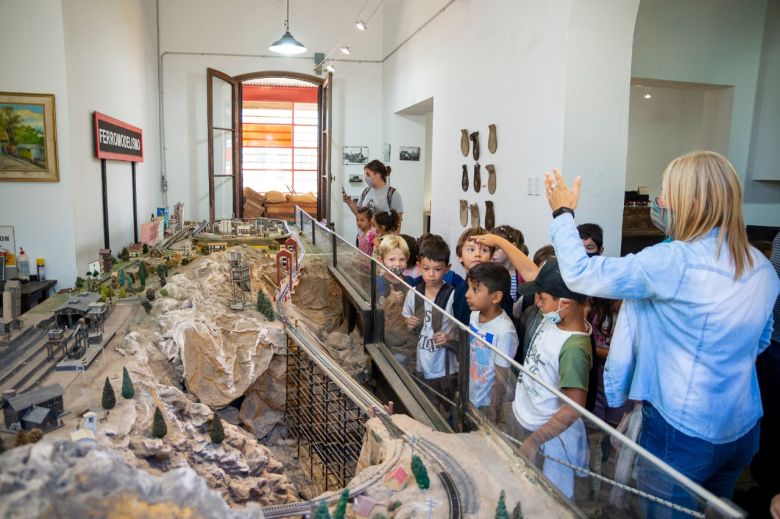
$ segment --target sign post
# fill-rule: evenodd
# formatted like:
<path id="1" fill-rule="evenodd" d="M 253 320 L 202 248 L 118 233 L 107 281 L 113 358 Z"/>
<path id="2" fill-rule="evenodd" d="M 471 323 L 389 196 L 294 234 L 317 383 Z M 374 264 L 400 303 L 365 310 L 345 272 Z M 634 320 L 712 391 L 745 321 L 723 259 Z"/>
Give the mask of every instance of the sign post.
<path id="1" fill-rule="evenodd" d="M 134 242 L 138 243 L 137 208 L 136 181 L 136 162 L 143 162 L 143 138 L 141 129 L 96 111 L 94 111 L 95 148 L 96 157 L 101 159 L 102 193 L 103 201 L 104 247 L 110 250 L 109 237 L 107 189 L 106 168 L 106 160 L 115 160 L 131 162 L 132 176 L 133 220 Z"/>

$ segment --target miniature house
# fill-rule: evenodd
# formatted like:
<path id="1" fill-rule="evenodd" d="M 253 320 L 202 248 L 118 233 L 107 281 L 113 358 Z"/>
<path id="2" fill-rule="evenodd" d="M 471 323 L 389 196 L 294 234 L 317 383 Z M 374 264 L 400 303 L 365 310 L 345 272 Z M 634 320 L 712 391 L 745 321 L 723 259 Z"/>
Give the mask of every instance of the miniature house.
<path id="1" fill-rule="evenodd" d="M 282 280 L 292 277 L 292 273 L 293 257 L 291 252 L 287 250 L 281 250 L 276 254 L 277 276 L 277 285 L 281 285 Z"/>
<path id="2" fill-rule="evenodd" d="M 28 392 L 16 396 L 6 395 L 3 411 L 6 428 L 19 427 L 25 430 L 37 428 L 47 431 L 57 427 L 60 415 L 64 413 L 63 396 L 63 389 L 58 383 Z"/>
<path id="3" fill-rule="evenodd" d="M 374 499 L 365 495 L 360 495 L 354 498 L 352 509 L 357 518 L 368 518 L 377 516 L 387 513 L 387 506 L 386 502 L 374 500 Z"/>
<path id="4" fill-rule="evenodd" d="M 135 243 L 128 246 L 128 252 L 130 258 L 139 258 L 143 256 L 143 244 L 139 243 Z"/>
<path id="5" fill-rule="evenodd" d="M 409 480 L 409 473 L 401 466 L 399 466 L 388 475 L 385 480 L 385 486 L 390 489 L 394 491 L 400 491 L 405 487 Z"/>

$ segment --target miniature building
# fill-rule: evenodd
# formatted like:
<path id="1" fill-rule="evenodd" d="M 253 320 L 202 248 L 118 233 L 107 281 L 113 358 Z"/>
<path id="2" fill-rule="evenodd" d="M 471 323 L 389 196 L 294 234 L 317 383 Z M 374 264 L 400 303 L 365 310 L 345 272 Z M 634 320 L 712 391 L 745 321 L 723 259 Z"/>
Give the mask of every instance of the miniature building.
<path id="1" fill-rule="evenodd" d="M 245 293 L 251 291 L 249 266 L 242 263 L 240 252 L 232 251 L 228 253 L 230 265 L 232 297 L 231 308 L 237 310 L 243 310 L 245 301 Z"/>
<path id="2" fill-rule="evenodd" d="M 367 495 L 362 495 L 355 497 L 352 509 L 357 518 L 369 518 L 381 512 L 386 514 L 387 510 L 387 506 L 385 502 L 375 500 Z"/>
<path id="3" fill-rule="evenodd" d="M 225 251 L 227 247 L 227 242 L 207 242 L 202 244 L 202 247 L 205 252 L 212 253 L 221 251 Z"/>
<path id="4" fill-rule="evenodd" d="M 70 433 L 71 441 L 78 443 L 96 443 L 96 437 L 95 432 L 89 429 L 81 428 Z"/>
<path id="5" fill-rule="evenodd" d="M 63 389 L 58 383 L 15 396 L 7 396 L 3 407 L 5 426 L 10 429 L 15 424 L 25 430 L 29 430 L 33 428 L 40 428 L 45 431 L 50 430 L 58 425 L 58 417 L 64 412 L 63 397 Z"/>
<path id="6" fill-rule="evenodd" d="M 67 342 L 65 338 L 64 330 L 60 329 L 53 329 L 48 332 L 47 351 L 47 359 L 52 360 L 57 356 L 58 352 L 61 357 L 65 355 Z"/>
<path id="7" fill-rule="evenodd" d="M 174 206 L 174 208 L 171 225 L 174 232 L 180 232 L 183 228 L 183 205 L 181 202 L 177 202 Z"/>
<path id="8" fill-rule="evenodd" d="M 185 239 L 180 241 L 179 241 L 174 244 L 169 248 L 172 250 L 181 253 L 182 257 L 192 257 L 192 239 Z"/>
<path id="9" fill-rule="evenodd" d="M 227 235 L 232 234 L 233 224 L 232 220 L 220 220 L 217 224 L 217 229 L 219 234 Z"/>
<path id="10" fill-rule="evenodd" d="M 164 253 L 163 252 L 160 248 L 157 247 L 153 247 L 149 253 L 149 257 L 152 258 L 156 259 L 160 259 L 164 257 Z"/>
<path id="11" fill-rule="evenodd" d="M 140 241 L 145 244 L 152 246 L 158 243 L 164 238 L 164 223 L 162 217 L 158 217 L 146 222 L 142 223 L 140 227 Z"/>
<path id="12" fill-rule="evenodd" d="M 85 429 L 90 430 L 94 433 L 96 433 L 97 423 L 97 417 L 96 413 L 92 411 L 87 411 L 83 416 L 83 423 Z"/>
<path id="13" fill-rule="evenodd" d="M 240 224 L 235 227 L 236 233 L 240 236 L 250 236 L 256 233 L 254 226 L 250 224 Z"/>
<path id="14" fill-rule="evenodd" d="M 281 250 L 276 254 L 277 274 L 277 285 L 280 286 L 283 280 L 287 279 L 292 277 L 293 265 L 293 257 L 291 251 L 284 249 L 286 250 Z"/>
<path id="15" fill-rule="evenodd" d="M 143 256 L 143 244 L 139 243 L 135 243 L 137 244 L 132 244 L 128 246 L 128 252 L 130 258 L 139 258 Z"/>
<path id="16" fill-rule="evenodd" d="M 399 491 L 403 489 L 406 485 L 409 480 L 409 475 L 403 467 L 399 466 L 385 478 L 385 486 L 391 490 L 395 491 Z"/>
<path id="17" fill-rule="evenodd" d="M 285 240 L 284 245 L 285 249 L 292 253 L 295 260 L 295 264 L 297 267 L 298 259 L 298 244 L 296 240 L 290 237 Z"/>
<path id="18" fill-rule="evenodd" d="M 100 249 L 99 252 L 101 267 L 101 274 L 112 273 L 113 260 L 112 256 L 111 249 Z"/>
<path id="19" fill-rule="evenodd" d="M 21 315 L 21 282 L 18 280 L 8 280 L 5 285 L 4 291 L 2 295 L 3 306 L 2 311 L 2 332 L 8 333 L 15 328 L 17 329 L 21 328 L 21 322 L 19 319 Z"/>
<path id="20" fill-rule="evenodd" d="M 68 326 L 72 328 L 77 324 L 78 320 L 84 317 L 88 317 L 88 313 L 92 303 L 96 303 L 100 297 L 100 294 L 90 292 L 85 295 L 80 295 L 73 297 L 66 303 L 54 310 L 57 326 L 62 327 Z"/>

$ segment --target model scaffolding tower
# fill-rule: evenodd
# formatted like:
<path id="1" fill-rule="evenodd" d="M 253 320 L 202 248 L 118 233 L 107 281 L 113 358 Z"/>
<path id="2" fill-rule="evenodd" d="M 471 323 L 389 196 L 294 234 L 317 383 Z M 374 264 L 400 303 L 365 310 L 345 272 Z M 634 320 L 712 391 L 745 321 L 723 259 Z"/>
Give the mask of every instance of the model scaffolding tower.
<path id="1" fill-rule="evenodd" d="M 249 266 L 242 263 L 240 252 L 234 251 L 230 251 L 228 254 L 230 265 L 230 270 L 232 294 L 232 299 L 230 308 L 236 310 L 243 310 L 245 307 L 245 294 L 251 290 Z"/>

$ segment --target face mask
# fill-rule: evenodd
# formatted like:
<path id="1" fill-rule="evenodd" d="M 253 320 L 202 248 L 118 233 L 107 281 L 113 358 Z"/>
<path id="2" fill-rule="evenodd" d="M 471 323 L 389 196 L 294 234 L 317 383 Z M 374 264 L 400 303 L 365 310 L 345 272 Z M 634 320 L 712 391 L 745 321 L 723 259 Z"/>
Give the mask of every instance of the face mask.
<path id="1" fill-rule="evenodd" d="M 373 188 L 374 186 L 374 178 L 369 176 L 365 176 L 367 177 L 364 177 L 365 183 L 366 183 L 368 187 Z"/>
<path id="2" fill-rule="evenodd" d="M 664 235 L 669 235 L 671 220 L 671 214 L 669 210 L 658 205 L 657 198 L 655 198 L 651 204 L 650 209 L 650 214 L 652 222 Z"/>
<path id="3" fill-rule="evenodd" d="M 542 314 L 544 319 L 544 320 L 553 324 L 557 324 L 560 323 L 562 319 L 560 313 L 560 308 L 561 302 L 559 299 L 559 305 L 557 310 Z"/>
<path id="4" fill-rule="evenodd" d="M 592 257 L 600 255 L 599 252 L 586 252 L 586 253 L 588 257 Z"/>
<path id="5" fill-rule="evenodd" d="M 389 267 L 388 270 L 395 275 L 401 278 L 403 277 L 404 268 L 399 266 L 394 266 L 396 267 Z"/>

